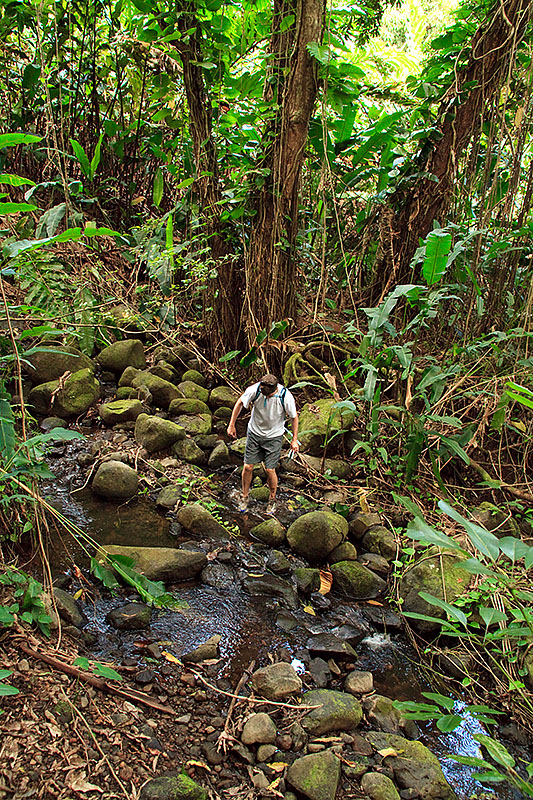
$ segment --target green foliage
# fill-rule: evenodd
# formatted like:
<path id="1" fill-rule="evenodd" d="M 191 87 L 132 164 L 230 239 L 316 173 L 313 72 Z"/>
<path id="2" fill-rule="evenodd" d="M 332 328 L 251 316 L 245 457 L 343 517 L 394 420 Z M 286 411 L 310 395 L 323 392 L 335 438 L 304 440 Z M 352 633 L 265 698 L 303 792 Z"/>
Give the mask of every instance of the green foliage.
<path id="1" fill-rule="evenodd" d="M 15 620 L 15 614 L 23 622 L 29 625 L 35 624 L 45 636 L 49 637 L 51 618 L 47 613 L 42 598 L 43 587 L 38 581 L 23 572 L 12 569 L 8 569 L 0 575 L 0 584 L 9 587 L 13 590 L 13 602 L 8 606 L 0 606 L 0 625 L 10 627 Z"/>
<path id="2" fill-rule="evenodd" d="M 83 670 L 90 671 L 97 676 L 110 680 L 122 681 L 122 676 L 117 671 L 97 661 L 91 663 L 87 657 L 79 657 L 74 660 L 73 665 L 81 667 Z"/>

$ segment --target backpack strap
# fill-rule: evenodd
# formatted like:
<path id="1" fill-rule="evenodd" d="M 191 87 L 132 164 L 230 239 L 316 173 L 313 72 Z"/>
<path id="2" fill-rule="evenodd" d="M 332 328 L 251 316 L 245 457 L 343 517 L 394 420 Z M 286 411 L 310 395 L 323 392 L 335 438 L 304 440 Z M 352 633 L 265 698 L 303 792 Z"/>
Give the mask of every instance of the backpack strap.
<path id="1" fill-rule="evenodd" d="M 279 397 L 285 417 L 286 415 L 285 401 L 285 397 L 287 389 L 284 385 L 279 395 Z M 260 383 L 256 390 L 255 396 L 253 398 L 250 402 L 249 407 L 253 408 L 255 402 L 261 393 L 260 388 Z"/>

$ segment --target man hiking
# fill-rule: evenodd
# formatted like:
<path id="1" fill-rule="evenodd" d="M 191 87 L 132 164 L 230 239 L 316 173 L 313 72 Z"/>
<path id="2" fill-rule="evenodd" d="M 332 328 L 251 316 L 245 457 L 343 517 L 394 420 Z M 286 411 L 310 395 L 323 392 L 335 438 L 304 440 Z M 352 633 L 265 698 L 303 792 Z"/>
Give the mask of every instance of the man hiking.
<path id="1" fill-rule="evenodd" d="M 271 515 L 275 509 L 275 501 L 278 483 L 276 468 L 279 461 L 285 429 L 286 416 L 291 420 L 292 436 L 290 447 L 292 455 L 300 449 L 297 438 L 298 428 L 298 418 L 294 397 L 286 388 L 279 384 L 277 378 L 271 374 L 266 374 L 256 383 L 247 388 L 235 404 L 227 430 L 229 437 L 236 438 L 236 421 L 242 409 L 252 409 L 251 416 L 248 424 L 242 476 L 242 495 L 240 505 L 241 512 L 247 510 L 254 465 L 263 462 L 265 468 L 269 490 L 269 499 L 266 512 Z"/>

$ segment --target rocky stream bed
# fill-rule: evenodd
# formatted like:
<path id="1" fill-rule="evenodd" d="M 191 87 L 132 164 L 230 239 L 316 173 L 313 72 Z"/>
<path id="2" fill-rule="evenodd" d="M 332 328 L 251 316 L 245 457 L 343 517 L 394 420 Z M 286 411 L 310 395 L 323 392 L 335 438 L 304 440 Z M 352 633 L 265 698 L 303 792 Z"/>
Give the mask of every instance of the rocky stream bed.
<path id="1" fill-rule="evenodd" d="M 473 797 L 514 798 L 512 790 L 483 788 L 466 768 L 449 760 L 447 753 L 475 754 L 477 723 L 467 716 L 458 730 L 446 737 L 403 717 L 392 700 L 417 700 L 430 686 L 419 657 L 404 637 L 402 619 L 386 602 L 391 570 L 399 550 L 398 534 L 381 514 L 353 509 L 347 499 L 355 486 L 349 461 L 342 457 L 342 441 L 349 444 L 354 413 L 334 410 L 330 398 L 305 405 L 301 414 L 302 457 L 281 460 L 279 504 L 273 516 L 264 514 L 268 493 L 260 467 L 256 471 L 249 514 L 239 515 L 235 500 L 245 439 L 228 442 L 224 429 L 237 393 L 229 386 L 217 385 L 185 348 L 159 348 L 147 358 L 142 342 L 131 338 L 104 349 L 93 362 L 75 351 L 51 347 L 33 355 L 28 396 L 45 430 L 68 425 L 85 438 L 55 444 L 46 457 L 57 479 L 44 483 L 43 495 L 54 508 L 97 542 L 96 558 L 105 564 L 106 554 L 130 556 L 138 571 L 153 581 L 160 581 L 185 604 L 180 609 L 153 608 L 125 584 L 110 591 L 88 574 L 92 555 L 81 537 L 57 527 L 47 551 L 56 584 L 49 604 L 55 630 L 48 645 L 20 631 L 4 645 L 4 662 L 21 693 L 4 705 L 0 797 L 182 799 L 275 797 L 326 800 L 341 798 L 448 800 Z M 405 607 L 424 612 L 418 590 L 436 590 L 438 557 L 427 557 L 401 581 Z M 466 575 L 456 559 L 444 555 L 447 600 L 459 592 Z M 320 463 L 325 434 L 340 432 L 338 454 Z M 325 492 L 314 479 L 322 466 L 345 483 Z M 123 678 L 98 687 L 98 663 L 113 667 Z M 515 748 L 528 746 L 511 724 Z M 462 665 L 451 657 L 448 665 L 456 677 Z M 64 669 L 78 658 L 88 659 L 69 673 Z"/>

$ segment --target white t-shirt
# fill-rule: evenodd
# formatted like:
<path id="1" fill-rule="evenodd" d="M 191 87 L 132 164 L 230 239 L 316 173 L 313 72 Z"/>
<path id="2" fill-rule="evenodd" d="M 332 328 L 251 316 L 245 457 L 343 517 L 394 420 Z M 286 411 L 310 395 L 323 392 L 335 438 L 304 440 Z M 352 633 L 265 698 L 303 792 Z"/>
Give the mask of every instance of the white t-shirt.
<path id="1" fill-rule="evenodd" d="M 268 397 L 261 393 L 257 394 L 260 384 L 256 383 L 246 389 L 240 399 L 244 408 L 248 409 L 252 401 L 254 401 L 250 420 L 248 424 L 248 430 L 259 436 L 271 438 L 283 435 L 285 428 L 285 417 L 292 419 L 297 415 L 294 397 L 287 389 L 283 397 L 284 411 L 280 396 L 283 386 L 278 383 L 275 393 Z"/>

